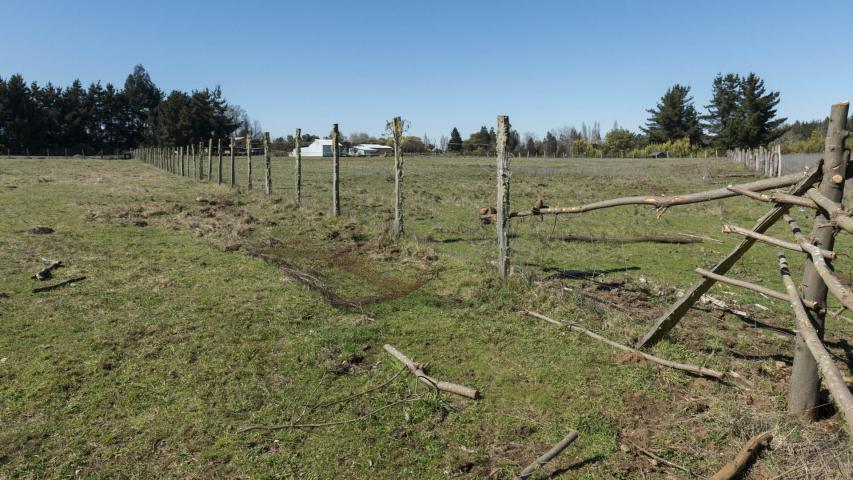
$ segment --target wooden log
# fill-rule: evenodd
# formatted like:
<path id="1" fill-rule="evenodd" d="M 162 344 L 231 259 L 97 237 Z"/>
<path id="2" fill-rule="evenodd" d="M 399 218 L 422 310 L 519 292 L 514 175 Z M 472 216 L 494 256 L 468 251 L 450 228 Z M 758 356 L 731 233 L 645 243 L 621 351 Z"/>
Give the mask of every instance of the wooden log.
<path id="1" fill-rule="evenodd" d="M 268 196 L 272 194 L 272 177 L 271 172 L 272 166 L 270 144 L 270 137 L 269 132 L 264 132 L 263 141 L 264 150 L 265 172 L 265 192 Z"/>
<path id="2" fill-rule="evenodd" d="M 301 128 L 297 128 L 295 138 L 295 188 L 296 204 L 301 207 L 302 203 L 302 167 L 301 144 Z"/>
<path id="3" fill-rule="evenodd" d="M 716 282 L 709 278 L 703 278 L 695 284 L 661 316 L 637 344 L 637 349 L 652 345 L 668 334 L 668 333 L 690 309 L 711 287 Z M 749 250 L 756 240 L 751 238 L 747 237 L 727 256 L 713 267 L 710 271 L 719 275 L 723 275 Z M 790 205 L 778 204 L 758 220 L 752 231 L 758 233 L 763 233 L 788 211 Z M 821 178 L 822 170 L 819 163 L 817 168 L 806 170 L 807 174 L 787 192 L 793 195 L 801 195 L 817 181 Z"/>
<path id="4" fill-rule="evenodd" d="M 252 177 L 253 173 L 252 156 L 252 138 L 251 133 L 247 133 L 245 143 L 246 141 L 246 150 L 248 159 L 247 162 L 247 189 L 252 191 L 253 185 L 253 181 Z"/>
<path id="5" fill-rule="evenodd" d="M 217 141 L 218 163 L 218 169 L 217 182 L 220 186 L 222 184 L 223 168 L 223 158 L 222 143 L 222 139 L 218 137 Z"/>
<path id="6" fill-rule="evenodd" d="M 340 199 L 339 195 L 340 179 L 340 161 L 338 145 L 339 135 L 338 124 L 334 123 L 331 132 L 332 146 L 332 212 L 334 216 L 340 216 Z"/>
<path id="7" fill-rule="evenodd" d="M 52 271 L 58 267 L 62 266 L 62 261 L 53 261 L 42 259 L 42 260 L 47 266 L 35 273 L 32 277 L 33 278 L 40 281 L 44 281 L 50 279 L 52 276 Z"/>
<path id="8" fill-rule="evenodd" d="M 510 218 L 544 215 L 577 214 L 607 208 L 630 205 L 647 205 L 662 209 L 680 205 L 684 205 L 728 198 L 739 195 L 726 187 L 702 192 L 663 196 L 632 196 L 600 201 L 573 207 L 554 207 L 509 213 Z M 741 190 L 760 191 L 790 186 L 809 178 L 814 173 L 806 169 L 805 171 L 776 178 L 764 179 L 753 182 L 737 185 Z"/>
<path id="9" fill-rule="evenodd" d="M 514 477 L 517 480 L 526 480 L 537 470 L 545 465 L 555 458 L 577 439 L 578 435 L 576 431 L 572 431 L 549 450 L 521 471 L 518 476 Z"/>
<path id="10" fill-rule="evenodd" d="M 772 298 L 788 302 L 789 298 L 787 294 L 750 282 L 736 279 L 722 275 L 718 275 L 714 273 L 700 268 L 696 268 L 695 271 L 704 277 L 712 279 L 718 282 L 749 289 Z"/>
<path id="11" fill-rule="evenodd" d="M 582 333 L 590 337 L 620 350 L 634 353 L 641 356 L 649 362 L 687 372 L 694 375 L 721 381 L 743 388 L 749 388 L 748 384 L 739 374 L 732 372 L 723 373 L 712 369 L 666 360 L 627 346 L 611 340 L 587 329 L 574 324 L 560 322 L 533 311 L 527 310 L 521 310 L 523 314 L 537 318 L 558 326 L 563 327 L 575 332 Z"/>
<path id="12" fill-rule="evenodd" d="M 509 235 L 510 199 L 510 185 L 509 154 L 507 146 L 511 127 L 508 116 L 500 115 L 497 119 L 497 127 L 496 131 L 497 137 L 496 147 L 497 153 L 497 205 L 496 220 L 498 243 L 498 269 L 501 280 L 506 280 L 510 271 L 509 256 L 510 258 Z"/>
<path id="13" fill-rule="evenodd" d="M 615 243 L 643 243 L 684 244 L 702 243 L 703 239 L 695 236 L 690 236 L 678 234 L 674 235 L 643 235 L 627 237 L 609 237 L 585 235 L 573 234 L 548 237 L 548 240 L 590 242 Z"/>
<path id="14" fill-rule="evenodd" d="M 742 189 L 742 188 L 730 185 L 726 188 L 733 192 L 759 201 L 773 203 L 781 203 L 795 205 L 813 209 L 818 207 L 813 200 L 779 192 L 775 192 L 770 195 L 761 194 L 753 191 Z"/>
<path id="15" fill-rule="evenodd" d="M 816 363 L 823 378 L 825 386 L 829 391 L 833 400 L 842 414 L 847 424 L 849 432 L 853 434 L 853 395 L 848 388 L 843 376 L 837 368 L 831 356 L 825 347 L 820 336 L 801 301 L 795 284 L 791 277 L 787 262 L 784 254 L 780 253 L 779 258 L 780 271 L 788 293 L 790 302 L 794 310 L 797 323 L 797 332 Z"/>
<path id="16" fill-rule="evenodd" d="M 395 189 L 395 206 L 394 213 L 393 234 L 395 239 L 399 239 L 404 232 L 403 215 L 403 197 L 402 192 L 403 170 L 403 161 L 401 148 L 403 129 L 403 123 L 401 117 L 397 116 L 392 119 L 391 125 L 394 153 Z"/>
<path id="17" fill-rule="evenodd" d="M 738 453 L 735 458 L 728 463 L 721 469 L 712 476 L 710 480 L 732 480 L 736 478 L 747 465 L 753 457 L 770 444 L 772 437 L 772 432 L 768 431 L 757 435 L 751 438 Z"/>
<path id="18" fill-rule="evenodd" d="M 763 234 L 758 233 L 738 226 L 726 224 L 722 228 L 722 233 L 733 233 L 748 237 L 772 245 L 794 251 L 805 252 L 805 251 L 801 244 L 785 241 Z M 836 256 L 836 252 L 819 249 L 822 256 L 827 259 L 834 259 Z"/>
<path id="19" fill-rule="evenodd" d="M 805 193 L 810 198 L 827 213 L 833 224 L 848 232 L 853 232 L 853 219 L 850 215 L 839 202 L 835 202 L 830 199 L 814 188 Z"/>
<path id="20" fill-rule="evenodd" d="M 71 284 L 87 279 L 85 276 L 80 276 L 63 281 L 56 284 L 36 288 L 32 289 L 32 293 L 39 293 L 53 290 Z"/>
<path id="21" fill-rule="evenodd" d="M 207 150 L 208 154 L 208 166 L 207 181 L 210 182 L 213 176 L 213 160 L 212 156 L 213 148 L 213 140 L 211 137 L 208 142 L 208 146 Z"/>
<path id="22" fill-rule="evenodd" d="M 233 134 L 230 140 L 230 186 L 235 188 L 236 184 L 236 166 L 235 151 L 237 147 L 236 138 Z"/>
<path id="23" fill-rule="evenodd" d="M 845 141 L 849 133 L 846 129 L 849 106 L 848 102 L 842 102 L 832 106 L 826 135 L 822 169 L 823 173 L 818 189 L 821 194 L 833 202 L 838 202 L 842 200 L 849 156 L 845 149 Z M 819 385 L 818 366 L 802 335 L 798 334 L 796 343 L 789 395 L 788 412 L 794 414 L 800 414 L 810 419 L 815 418 L 819 397 Z M 826 299 L 829 288 L 824 278 L 826 270 L 824 260 L 820 255 L 812 255 L 814 249 L 810 249 L 810 254 L 805 263 L 802 279 L 802 295 L 804 299 L 817 302 L 819 308 L 806 310 L 809 318 L 818 332 L 818 337 L 822 338 L 824 328 Z M 826 250 L 834 250 L 835 231 L 826 212 L 818 209 L 814 218 L 812 233 L 816 247 Z"/>
<path id="24" fill-rule="evenodd" d="M 389 353 L 402 363 L 415 375 L 418 380 L 432 388 L 441 391 L 452 393 L 476 400 L 479 396 L 479 392 L 475 389 L 461 385 L 437 380 L 427 375 L 424 371 L 422 366 L 414 362 L 409 358 L 394 347 L 389 344 L 386 344 L 382 347 Z"/>

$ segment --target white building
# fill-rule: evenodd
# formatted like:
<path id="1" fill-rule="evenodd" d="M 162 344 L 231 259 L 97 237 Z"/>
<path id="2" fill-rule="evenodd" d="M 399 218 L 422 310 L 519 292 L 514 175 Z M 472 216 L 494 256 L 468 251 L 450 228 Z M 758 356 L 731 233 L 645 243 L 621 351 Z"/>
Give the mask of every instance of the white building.
<path id="1" fill-rule="evenodd" d="M 307 157 L 328 157 L 332 156 L 332 139 L 316 139 L 309 145 L 301 148 L 301 155 Z M 291 153 L 291 156 L 296 156 L 295 148 Z"/>
<path id="2" fill-rule="evenodd" d="M 381 154 L 388 154 L 394 151 L 390 146 L 378 144 L 360 144 L 354 146 L 349 149 L 349 156 L 378 156 Z"/>

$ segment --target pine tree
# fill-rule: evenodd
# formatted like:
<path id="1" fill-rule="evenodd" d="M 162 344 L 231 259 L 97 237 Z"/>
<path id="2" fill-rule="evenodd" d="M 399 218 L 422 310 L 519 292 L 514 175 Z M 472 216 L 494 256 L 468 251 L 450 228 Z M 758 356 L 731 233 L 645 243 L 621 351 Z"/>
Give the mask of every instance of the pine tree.
<path id="1" fill-rule="evenodd" d="M 705 122 L 705 126 L 711 137 L 711 142 L 714 146 L 726 149 L 736 146 L 739 141 L 740 132 L 743 127 L 743 118 L 741 114 L 742 80 L 739 75 L 730 73 L 724 76 L 718 73 L 713 82 L 712 89 L 712 98 L 710 104 L 706 106 L 708 113 L 702 117 Z"/>
<path id="2" fill-rule="evenodd" d="M 455 126 L 451 132 L 449 141 L 446 149 L 450 152 L 457 152 L 457 153 L 462 151 L 462 144 L 463 142 L 460 134 L 457 128 Z"/>
<path id="3" fill-rule="evenodd" d="M 662 143 L 687 138 L 691 144 L 698 144 L 702 137 L 702 131 L 699 122 L 698 114 L 693 105 L 693 98 L 689 96 L 690 87 L 676 84 L 665 93 L 655 109 L 646 110 L 652 115 L 647 122 L 646 126 L 640 129 L 648 135 L 650 143 Z"/>
<path id="4" fill-rule="evenodd" d="M 766 93 L 764 81 L 755 74 L 751 73 L 742 79 L 742 98 L 740 104 L 741 114 L 743 118 L 744 126 L 739 139 L 739 146 L 752 148 L 765 145 L 779 137 L 785 131 L 779 128 L 788 118 L 776 118 L 776 107 L 780 100 L 779 92 Z"/>

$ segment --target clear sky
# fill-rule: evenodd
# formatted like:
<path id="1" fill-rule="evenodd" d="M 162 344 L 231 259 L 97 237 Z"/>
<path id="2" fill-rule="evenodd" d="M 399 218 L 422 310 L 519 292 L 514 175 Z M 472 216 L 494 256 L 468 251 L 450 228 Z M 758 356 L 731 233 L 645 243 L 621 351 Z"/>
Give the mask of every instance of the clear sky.
<path id="1" fill-rule="evenodd" d="M 274 136 L 290 134 L 296 127 L 324 136 L 335 121 L 346 134 L 358 131 L 381 135 L 387 119 L 399 114 L 410 121 L 410 134 L 437 137 L 457 126 L 465 137 L 481 125 L 493 125 L 497 114 L 508 114 L 515 129 L 542 135 L 549 129 L 599 121 L 604 132 L 615 122 L 634 130 L 645 122 L 646 112 L 674 82 L 690 85 L 700 112 L 709 99 L 712 79 L 717 72 L 758 73 L 770 89 L 781 91 L 780 114 L 795 119 L 825 118 L 832 103 L 853 97 L 853 54 L 849 32 L 853 1 L 517 1 L 231 1 L 81 1 L 0 0 L 0 76 L 22 73 L 27 80 L 67 85 L 77 77 L 85 83 L 98 80 L 121 85 L 136 63 L 143 64 L 161 90 L 191 90 L 220 84 L 228 101 L 241 105 Z"/>

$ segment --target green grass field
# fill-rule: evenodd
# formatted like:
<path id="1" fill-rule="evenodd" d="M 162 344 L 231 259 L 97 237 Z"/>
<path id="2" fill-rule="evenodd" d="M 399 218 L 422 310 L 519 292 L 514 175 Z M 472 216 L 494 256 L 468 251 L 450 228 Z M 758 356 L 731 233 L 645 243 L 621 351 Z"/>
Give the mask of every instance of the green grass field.
<path id="1" fill-rule="evenodd" d="M 510 478 L 572 429 L 580 438 L 536 478 L 692 478 L 683 471 L 653 463 L 637 449 L 646 449 L 705 478 L 731 459 L 752 434 L 774 429 L 774 448 L 760 457 L 745 479 L 853 477 L 853 454 L 837 414 L 827 405 L 819 422 L 803 424 L 784 415 L 793 344 L 790 306 L 734 287 L 715 286 L 711 293 L 749 311 L 755 321 L 695 309 L 653 353 L 667 358 L 740 373 L 756 385 L 751 392 L 648 364 L 584 337 L 517 313 L 526 308 L 581 325 L 625 344 L 641 336 L 676 294 L 698 278 L 692 269 L 712 266 L 740 240 L 719 232 L 723 222 L 749 227 L 768 207 L 742 198 L 671 208 L 658 219 L 651 208 L 639 206 L 512 223 L 512 280 L 501 285 L 493 265 L 497 251 L 494 226 L 479 225 L 477 208 L 495 204 L 495 159 L 430 157 L 405 159 L 405 236 L 397 245 L 386 237 L 392 214 L 393 160 L 342 158 L 342 217 L 330 217 L 330 159 L 304 159 L 304 208 L 293 205 L 293 159 L 274 158 L 274 197 L 263 196 L 262 159 L 255 159 L 255 192 L 178 177 L 138 161 L 104 161 L 85 159 L 0 159 L 0 478 L 123 478 L 127 477 L 252 478 Z M 540 194 L 550 206 L 567 206 L 629 194 L 687 193 L 750 179 L 721 177 L 741 169 L 722 160 L 513 159 L 513 208 L 530 208 Z M 433 377 L 479 388 L 483 398 L 473 401 L 431 392 L 381 349 L 386 342 L 428 366 Z M 729 274 L 781 290 L 774 248 L 758 244 Z M 553 239 L 569 233 L 617 238 L 653 234 L 688 234 L 707 238 L 700 244 L 567 242 Z M 850 375 L 852 325 L 829 317 L 827 340 L 845 374 Z M 63 260 L 52 282 L 85 274 L 87 280 L 50 292 L 31 294 L 42 258 Z M 387 406 L 362 420 L 325 427 L 240 431 L 246 427 L 346 421 Z M 333 306 L 327 293 L 346 299 L 389 296 L 358 307 Z M 845 254 L 835 262 L 837 272 L 850 276 L 853 264 Z M 284 269 L 249 253 L 267 253 L 287 264 Z M 307 276 L 327 290 L 309 289 L 292 272 Z M 238 183 L 245 185 L 246 159 L 238 159 Z M 38 224 L 56 230 L 47 236 L 27 233 Z M 793 209 L 803 227 L 810 226 L 810 212 Z M 851 251 L 850 236 L 840 236 L 838 251 Z M 791 238 L 779 224 L 768 233 L 787 240 Z M 797 273 L 803 260 L 792 252 L 787 255 Z"/>

